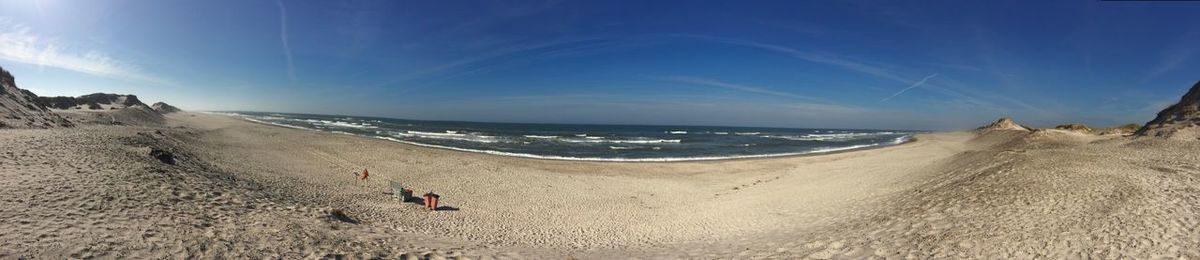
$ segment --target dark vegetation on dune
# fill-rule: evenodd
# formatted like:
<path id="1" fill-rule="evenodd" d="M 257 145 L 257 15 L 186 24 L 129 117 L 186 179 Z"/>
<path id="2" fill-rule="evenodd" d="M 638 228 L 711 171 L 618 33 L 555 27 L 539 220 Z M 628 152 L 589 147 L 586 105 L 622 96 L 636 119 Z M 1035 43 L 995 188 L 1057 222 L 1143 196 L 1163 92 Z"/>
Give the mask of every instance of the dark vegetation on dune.
<path id="1" fill-rule="evenodd" d="M 182 110 L 174 106 L 167 104 L 163 102 L 157 102 L 150 106 L 153 110 L 163 114 L 178 112 L 182 111 Z"/>
<path id="2" fill-rule="evenodd" d="M 0 68 L 0 128 L 41 128 L 68 127 L 73 125 L 72 123 L 51 111 L 44 106 L 36 102 L 39 97 L 31 92 L 23 89 L 17 88 L 14 78 L 10 73 L 2 68 Z"/>
<path id="3" fill-rule="evenodd" d="M 1149 122 L 1144 126 L 1137 130 L 1135 134 L 1141 136 L 1169 136 L 1184 128 L 1188 128 L 1200 125 L 1200 82 L 1197 82 L 1180 100 L 1179 102 L 1164 109 L 1157 114 L 1156 118 Z"/>
<path id="4" fill-rule="evenodd" d="M 66 97 L 62 96 L 54 97 L 40 97 L 36 99 L 39 104 L 46 107 L 58 109 L 70 109 L 79 106 L 88 109 L 101 109 L 101 104 L 108 105 L 116 105 L 125 107 L 142 106 L 148 106 L 140 101 L 135 95 L 126 95 L 103 93 L 95 93 L 76 97 Z"/>
<path id="5" fill-rule="evenodd" d="M 77 97 L 41 97 L 27 90 L 18 88 L 10 72 L 0 68 L 0 128 L 44 128 L 69 127 L 79 124 L 96 124 L 158 126 L 165 122 L 162 114 L 180 112 L 180 109 L 162 102 L 155 103 L 154 106 L 147 105 L 134 95 L 99 93 L 90 94 Z M 58 109 L 61 111 L 54 111 L 50 109 Z"/>

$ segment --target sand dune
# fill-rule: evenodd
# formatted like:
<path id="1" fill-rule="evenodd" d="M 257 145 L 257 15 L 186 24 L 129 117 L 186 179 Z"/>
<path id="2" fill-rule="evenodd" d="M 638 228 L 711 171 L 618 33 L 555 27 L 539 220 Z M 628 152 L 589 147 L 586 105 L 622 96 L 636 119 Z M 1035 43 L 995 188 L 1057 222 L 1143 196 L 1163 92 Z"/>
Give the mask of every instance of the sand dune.
<path id="1" fill-rule="evenodd" d="M 1135 135 L 1144 136 L 1148 136 L 1171 137 L 1184 140 L 1195 140 L 1200 137 L 1200 130 L 1195 129 L 1200 123 L 1200 81 L 1192 86 L 1190 90 L 1181 97 L 1180 101 L 1160 111 L 1155 118 L 1136 131 Z"/>
<path id="2" fill-rule="evenodd" d="M 15 82 L 15 78 L 7 71 L 0 67 L 0 128 L 45 128 L 68 127 L 74 125 L 53 112 L 36 101 L 40 98 L 31 92 L 17 87 Z"/>

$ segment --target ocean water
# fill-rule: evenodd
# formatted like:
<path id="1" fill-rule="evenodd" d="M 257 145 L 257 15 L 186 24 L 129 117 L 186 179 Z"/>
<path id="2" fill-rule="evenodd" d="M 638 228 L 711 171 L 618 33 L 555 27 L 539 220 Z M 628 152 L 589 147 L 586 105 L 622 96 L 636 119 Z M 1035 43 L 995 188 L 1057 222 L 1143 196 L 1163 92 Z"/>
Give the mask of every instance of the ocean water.
<path id="1" fill-rule="evenodd" d="M 430 147 L 512 156 L 548 159 L 598 161 L 679 161 L 766 157 L 823 153 L 895 145 L 909 140 L 914 132 L 894 130 L 816 129 L 698 126 L 602 125 L 491 123 L 446 121 L 428 121 L 365 117 L 255 112 L 220 112 L 250 121 L 287 127 L 354 135 Z"/>

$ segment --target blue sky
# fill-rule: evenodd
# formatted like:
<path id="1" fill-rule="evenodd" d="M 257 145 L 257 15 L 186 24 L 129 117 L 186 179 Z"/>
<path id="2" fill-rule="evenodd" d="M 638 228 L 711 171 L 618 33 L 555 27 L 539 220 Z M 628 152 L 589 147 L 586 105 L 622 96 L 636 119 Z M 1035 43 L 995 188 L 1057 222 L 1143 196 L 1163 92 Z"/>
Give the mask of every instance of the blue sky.
<path id="1" fill-rule="evenodd" d="M 1040 127 L 1076 121 L 1101 126 L 1148 121 L 1160 109 L 1176 101 L 1200 76 L 1200 2 L 998 1 L 789 1 L 748 3 L 704 1 L 532 1 L 526 2 L 360 1 L 104 1 L 0 0 L 0 65 L 15 74 L 19 86 L 46 96 L 109 92 L 137 94 L 147 101 L 165 101 L 190 110 L 243 110 L 379 116 L 418 119 L 514 122 L 720 125 L 928 129 L 962 129 L 1007 116 Z"/>

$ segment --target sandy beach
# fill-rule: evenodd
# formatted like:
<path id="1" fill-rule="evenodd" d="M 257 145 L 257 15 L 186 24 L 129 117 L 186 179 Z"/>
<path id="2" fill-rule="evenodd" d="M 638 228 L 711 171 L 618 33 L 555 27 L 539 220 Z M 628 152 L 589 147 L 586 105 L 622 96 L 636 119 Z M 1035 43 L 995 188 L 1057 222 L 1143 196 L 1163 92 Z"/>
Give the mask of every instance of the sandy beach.
<path id="1" fill-rule="evenodd" d="M 0 260 L 53 259 L 1128 259 L 1200 259 L 1200 52 L 1200 1 L 557 1 L 128 1 L 0 0 Z"/>
<path id="2" fill-rule="evenodd" d="M 949 258 L 1198 257 L 1197 193 L 1196 141 L 1092 135 L 1058 130 L 1024 131 L 1010 130 L 925 134 L 904 145 L 824 155 L 717 161 L 661 163 L 579 162 L 518 158 L 426 148 L 383 140 L 259 124 L 228 116 L 198 113 L 168 113 L 165 126 L 85 126 L 55 129 L 3 129 L 0 140 L 7 149 L 0 158 L 3 212 L 0 216 L 0 256 L 6 258 L 38 257 L 53 258 L 155 258 L 171 256 L 258 258 L 353 257 L 478 258 Z M 432 212 L 392 199 L 388 180 L 440 194 L 443 210 Z M 153 147 L 173 152 L 179 159 L 173 166 L 145 155 Z M 368 181 L 357 180 L 354 174 L 365 167 L 372 171 Z"/>

